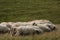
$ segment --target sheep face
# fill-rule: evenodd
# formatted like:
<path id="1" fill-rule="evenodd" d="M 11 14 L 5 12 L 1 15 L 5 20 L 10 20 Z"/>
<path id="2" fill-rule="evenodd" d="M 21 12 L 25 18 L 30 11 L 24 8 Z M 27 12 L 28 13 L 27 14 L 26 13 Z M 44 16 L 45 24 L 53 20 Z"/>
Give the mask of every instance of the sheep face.
<path id="1" fill-rule="evenodd" d="M 56 26 L 53 24 L 47 24 L 47 25 L 52 31 L 56 29 Z"/>

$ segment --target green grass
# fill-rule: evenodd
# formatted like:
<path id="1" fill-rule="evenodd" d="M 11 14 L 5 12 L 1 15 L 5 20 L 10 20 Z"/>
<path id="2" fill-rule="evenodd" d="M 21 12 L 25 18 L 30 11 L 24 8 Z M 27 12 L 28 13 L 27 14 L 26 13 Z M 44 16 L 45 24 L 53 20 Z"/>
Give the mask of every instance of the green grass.
<path id="1" fill-rule="evenodd" d="M 0 22 L 7 21 L 29 21 L 39 19 L 47 19 L 53 22 L 54 23 L 59 24 L 60 22 L 60 0 L 0 0 Z"/>
<path id="2" fill-rule="evenodd" d="M 40 19 L 47 19 L 51 21 L 56 24 L 60 24 L 60 0 L 0 0 L 0 22 L 7 21 L 28 21 Z M 31 36 L 33 35 L 27 36 L 23 36 L 15 37 L 11 37 L 11 35 L 9 34 L 3 34 L 5 35 L 1 34 L 0 35 L 0 40 L 60 40 L 60 27 L 56 26 L 58 27 L 58 30 L 56 31 L 51 32 L 38 35 Z"/>

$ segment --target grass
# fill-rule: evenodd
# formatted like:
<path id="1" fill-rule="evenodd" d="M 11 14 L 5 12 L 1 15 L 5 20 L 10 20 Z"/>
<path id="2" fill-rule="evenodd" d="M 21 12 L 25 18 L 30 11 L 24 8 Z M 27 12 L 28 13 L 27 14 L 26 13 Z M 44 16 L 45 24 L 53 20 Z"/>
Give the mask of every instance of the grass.
<path id="1" fill-rule="evenodd" d="M 39 19 L 47 19 L 51 21 L 56 24 L 59 24 L 60 22 L 60 0 L 0 0 L 0 22 L 7 21 L 29 21 Z"/>

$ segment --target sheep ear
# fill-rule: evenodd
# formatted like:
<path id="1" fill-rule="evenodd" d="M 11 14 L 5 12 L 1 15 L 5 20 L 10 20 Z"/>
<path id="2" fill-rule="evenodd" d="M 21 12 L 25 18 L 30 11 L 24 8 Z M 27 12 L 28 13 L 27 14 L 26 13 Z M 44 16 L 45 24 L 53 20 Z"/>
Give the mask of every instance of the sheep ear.
<path id="1" fill-rule="evenodd" d="M 38 24 L 34 23 L 31 25 L 38 26 L 36 25 Z"/>

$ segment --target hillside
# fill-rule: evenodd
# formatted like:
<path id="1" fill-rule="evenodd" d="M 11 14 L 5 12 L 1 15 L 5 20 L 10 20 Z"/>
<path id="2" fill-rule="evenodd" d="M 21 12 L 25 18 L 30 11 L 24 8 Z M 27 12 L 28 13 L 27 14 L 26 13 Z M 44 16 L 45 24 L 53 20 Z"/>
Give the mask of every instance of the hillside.
<path id="1" fill-rule="evenodd" d="M 60 0 L 0 0 L 0 22 L 7 21 L 29 21 L 39 19 L 47 19 L 53 22 L 54 23 L 58 23 L 56 24 L 60 23 Z"/>

